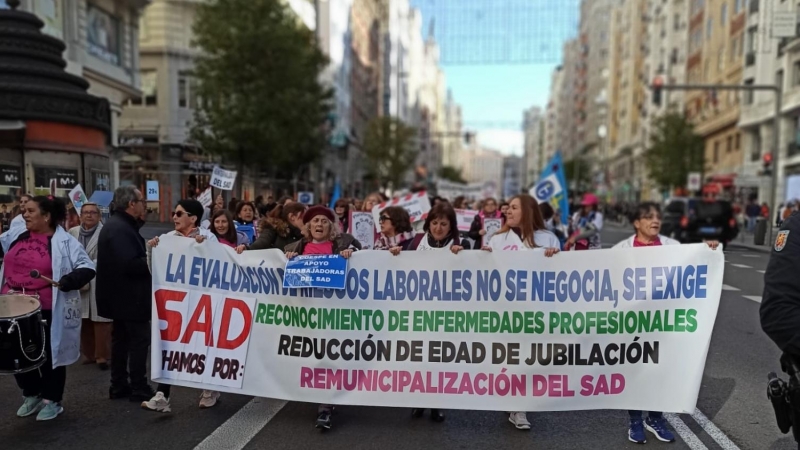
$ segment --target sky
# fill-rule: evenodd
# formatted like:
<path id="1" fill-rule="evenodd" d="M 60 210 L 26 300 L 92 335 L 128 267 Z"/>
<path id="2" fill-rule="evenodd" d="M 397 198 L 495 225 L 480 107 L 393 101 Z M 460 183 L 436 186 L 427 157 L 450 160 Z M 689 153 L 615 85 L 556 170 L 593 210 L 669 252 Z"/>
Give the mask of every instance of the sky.
<path id="1" fill-rule="evenodd" d="M 441 49 L 441 65 L 446 75 L 447 85 L 462 108 L 462 117 L 465 131 L 476 131 L 479 144 L 509 154 L 522 155 L 524 138 L 521 128 L 524 111 L 532 106 L 547 107 L 552 70 L 561 63 L 563 43 L 576 34 L 580 0 L 411 0 L 412 6 L 421 10 L 423 21 L 423 35 L 427 36 L 432 20 L 435 38 Z"/>

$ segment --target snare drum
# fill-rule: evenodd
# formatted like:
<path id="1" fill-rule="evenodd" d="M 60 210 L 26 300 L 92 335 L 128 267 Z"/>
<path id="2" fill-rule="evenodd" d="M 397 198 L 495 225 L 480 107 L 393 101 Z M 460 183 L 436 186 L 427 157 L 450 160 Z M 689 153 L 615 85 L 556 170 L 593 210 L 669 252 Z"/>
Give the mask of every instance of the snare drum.
<path id="1" fill-rule="evenodd" d="M 41 312 L 41 305 L 38 298 L 26 295 L 11 294 L 9 295 L 0 295 L 0 375 L 7 374 L 19 374 L 37 369 L 46 361 L 45 348 L 45 325 Z"/>

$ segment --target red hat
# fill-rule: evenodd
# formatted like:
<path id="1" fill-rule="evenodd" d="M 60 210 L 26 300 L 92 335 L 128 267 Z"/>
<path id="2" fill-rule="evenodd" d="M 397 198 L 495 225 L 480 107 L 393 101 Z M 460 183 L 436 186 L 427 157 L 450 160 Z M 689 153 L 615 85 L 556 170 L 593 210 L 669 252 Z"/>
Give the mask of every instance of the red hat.
<path id="1" fill-rule="evenodd" d="M 321 205 L 317 205 L 310 208 L 304 213 L 303 218 L 303 223 L 306 224 L 310 222 L 313 218 L 317 216 L 322 215 L 329 219 L 331 222 L 335 222 L 335 217 L 333 211 L 326 207 Z"/>
<path id="2" fill-rule="evenodd" d="M 598 205 L 599 202 L 597 197 L 594 194 L 590 193 L 586 193 L 583 198 L 583 199 L 581 203 L 582 206 L 593 206 Z"/>

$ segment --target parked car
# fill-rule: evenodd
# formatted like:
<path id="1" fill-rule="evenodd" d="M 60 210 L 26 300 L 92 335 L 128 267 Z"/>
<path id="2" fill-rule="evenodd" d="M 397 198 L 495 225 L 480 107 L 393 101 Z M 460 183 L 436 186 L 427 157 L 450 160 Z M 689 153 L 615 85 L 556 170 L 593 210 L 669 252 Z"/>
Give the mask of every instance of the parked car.
<path id="1" fill-rule="evenodd" d="M 667 202 L 663 212 L 662 233 L 683 243 L 698 242 L 705 240 L 717 240 L 726 245 L 738 236 L 739 228 L 730 202 L 723 200 L 710 200 L 699 198 L 671 198 Z"/>

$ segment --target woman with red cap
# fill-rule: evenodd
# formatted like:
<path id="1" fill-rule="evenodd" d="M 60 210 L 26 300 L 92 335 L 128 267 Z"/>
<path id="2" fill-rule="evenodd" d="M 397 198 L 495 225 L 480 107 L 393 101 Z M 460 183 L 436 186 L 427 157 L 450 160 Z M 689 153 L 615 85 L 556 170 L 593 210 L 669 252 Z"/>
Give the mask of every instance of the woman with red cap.
<path id="1" fill-rule="evenodd" d="M 286 258 L 291 259 L 299 255 L 325 255 L 338 254 L 345 258 L 349 258 L 353 252 L 361 249 L 361 244 L 353 236 L 339 232 L 339 228 L 336 224 L 336 217 L 331 209 L 318 205 L 308 209 L 303 216 L 302 239 L 285 247 Z M 331 429 L 331 414 L 334 406 L 327 404 L 323 404 L 318 407 L 318 416 L 316 422 L 316 428 Z"/>
<path id="2" fill-rule="evenodd" d="M 581 209 L 573 215 L 570 236 L 565 245 L 565 249 L 575 248 L 575 250 L 598 249 L 602 249 L 601 237 L 601 233 L 603 226 L 603 215 L 599 210 L 599 200 L 593 193 L 586 193 L 583 198 L 581 204 Z"/>

